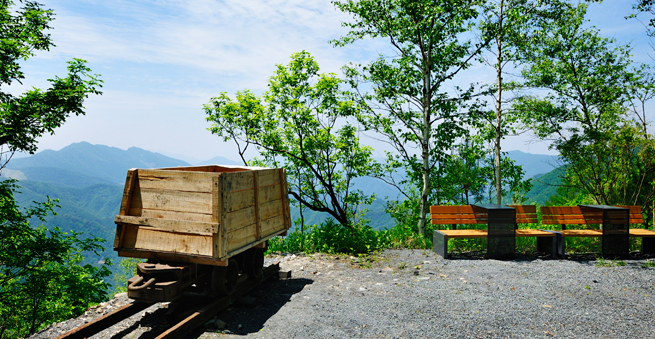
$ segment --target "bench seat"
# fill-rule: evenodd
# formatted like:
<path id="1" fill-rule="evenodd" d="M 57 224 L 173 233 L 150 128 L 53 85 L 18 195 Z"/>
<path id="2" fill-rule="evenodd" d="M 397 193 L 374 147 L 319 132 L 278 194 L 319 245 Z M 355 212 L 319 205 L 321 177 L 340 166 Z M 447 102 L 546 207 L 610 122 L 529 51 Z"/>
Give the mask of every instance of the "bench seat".
<path id="1" fill-rule="evenodd" d="M 433 251 L 445 259 L 449 258 L 448 249 L 448 240 L 459 238 L 488 238 L 488 231 L 480 229 L 460 229 L 458 230 L 435 230 L 433 234 Z M 557 232 L 553 231 L 533 229 L 519 229 L 515 230 L 515 237 L 537 237 L 537 250 L 540 252 L 550 253 L 552 258 L 557 258 L 561 251 L 558 246 L 561 242 L 560 239 L 561 235 Z"/>

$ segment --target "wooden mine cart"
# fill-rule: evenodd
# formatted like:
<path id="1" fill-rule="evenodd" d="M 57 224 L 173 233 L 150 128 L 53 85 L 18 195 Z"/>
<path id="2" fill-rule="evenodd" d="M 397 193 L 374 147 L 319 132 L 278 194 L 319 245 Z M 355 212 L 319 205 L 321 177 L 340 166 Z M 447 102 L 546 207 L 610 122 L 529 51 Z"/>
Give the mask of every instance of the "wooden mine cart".
<path id="1" fill-rule="evenodd" d="M 117 228 L 114 247 L 121 257 L 147 258 L 149 262 L 138 264 L 139 275 L 129 280 L 128 293 L 131 298 L 149 301 L 169 301 L 181 296 L 181 290 L 189 286 L 200 288 L 210 286 L 214 294 L 231 294 L 241 273 L 257 278 L 263 267 L 263 255 L 268 239 L 278 235 L 284 235 L 290 227 L 290 217 L 286 178 L 284 169 L 225 166 L 206 166 L 153 169 L 132 169 L 128 171 L 119 215 L 114 218 Z"/>

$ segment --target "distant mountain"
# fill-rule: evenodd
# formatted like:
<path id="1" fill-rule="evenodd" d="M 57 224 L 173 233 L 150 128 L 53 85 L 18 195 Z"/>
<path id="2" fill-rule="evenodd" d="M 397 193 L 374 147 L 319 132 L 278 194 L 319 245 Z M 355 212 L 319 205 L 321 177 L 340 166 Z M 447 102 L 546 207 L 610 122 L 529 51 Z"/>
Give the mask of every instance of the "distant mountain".
<path id="1" fill-rule="evenodd" d="M 551 196 L 555 195 L 565 173 L 565 166 L 561 166 L 545 174 L 538 175 L 531 179 L 532 188 L 525 196 L 530 203 L 537 203 L 543 205 Z"/>
<path id="2" fill-rule="evenodd" d="M 8 163 L 7 168 L 20 171 L 26 176 L 28 180 L 42 181 L 76 187 L 81 186 L 70 180 L 65 181 L 61 178 L 57 179 L 47 173 L 46 168 L 51 168 L 64 170 L 63 174 L 74 172 L 81 174 L 85 179 L 96 178 L 98 184 L 108 182 L 123 185 L 125 180 L 127 170 L 131 168 L 145 168 L 191 166 L 186 162 L 134 147 L 124 150 L 118 148 L 101 145 L 95 145 L 85 142 L 72 144 L 57 151 L 45 150 L 29 157 L 13 159 Z"/>
<path id="3" fill-rule="evenodd" d="M 562 165 L 559 160 L 559 156 L 527 153 L 516 150 L 514 151 L 508 151 L 506 155 L 517 163 L 515 164 L 521 165 L 525 173 L 524 178 L 532 178 L 537 175 L 547 173 Z"/>

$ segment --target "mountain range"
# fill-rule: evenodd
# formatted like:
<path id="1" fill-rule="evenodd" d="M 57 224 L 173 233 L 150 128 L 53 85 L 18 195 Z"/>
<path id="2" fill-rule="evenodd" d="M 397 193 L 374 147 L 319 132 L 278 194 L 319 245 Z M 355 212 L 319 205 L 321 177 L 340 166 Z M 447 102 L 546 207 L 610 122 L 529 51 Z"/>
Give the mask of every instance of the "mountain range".
<path id="1" fill-rule="evenodd" d="M 57 199 L 61 208 L 57 209 L 57 215 L 48 218 L 46 223 L 47 227 L 58 227 L 65 231 L 81 232 L 106 239 L 107 251 L 103 254 L 111 258 L 117 258 L 111 247 L 115 233 L 114 216 L 118 213 L 126 174 L 129 168 L 155 168 L 213 164 L 238 165 L 242 163 L 222 157 L 217 157 L 192 164 L 157 153 L 134 147 L 124 150 L 107 146 L 82 142 L 72 144 L 57 151 L 45 150 L 31 156 L 12 159 L 2 171 L 2 177 L 18 178 L 21 194 L 16 194 L 16 199 L 21 206 L 26 207 L 34 201 L 44 201 L 48 198 Z M 556 156 L 530 154 L 518 151 L 509 151 L 508 156 L 524 167 L 526 177 L 534 177 L 533 182 L 534 188 L 527 196 L 529 201 L 543 203 L 554 191 L 559 179 L 559 172 L 551 172 L 558 160 Z M 396 198 L 398 191 L 380 180 L 372 178 L 357 178 L 354 186 L 368 194 L 375 192 L 379 199 L 369 207 L 368 218 L 375 221 L 371 225 L 378 230 L 393 226 L 393 221 L 384 211 L 384 201 L 385 197 Z M 326 216 L 320 213 L 305 211 L 306 224 L 320 223 Z M 298 208 L 292 208 L 292 220 L 299 217 Z"/>

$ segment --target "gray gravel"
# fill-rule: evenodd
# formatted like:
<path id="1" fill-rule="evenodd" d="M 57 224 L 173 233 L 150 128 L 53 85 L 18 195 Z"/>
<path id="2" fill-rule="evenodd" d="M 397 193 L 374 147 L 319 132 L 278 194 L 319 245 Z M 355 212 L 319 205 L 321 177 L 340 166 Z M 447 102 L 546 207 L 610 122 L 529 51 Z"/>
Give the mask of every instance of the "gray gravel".
<path id="1" fill-rule="evenodd" d="M 501 338 L 509 337 L 524 338 L 654 338 L 655 268 L 641 268 L 645 260 L 625 260 L 625 266 L 597 267 L 595 260 L 557 260 L 537 258 L 507 261 L 476 259 L 441 260 L 428 251 L 403 250 L 385 252 L 368 268 L 353 268 L 350 259 L 331 260 L 302 257 L 282 263 L 294 270 L 295 279 L 276 283 L 259 293 L 260 305 L 279 304 L 279 297 L 287 301 L 267 317 L 259 320 L 257 308 L 236 307 L 218 316 L 235 335 L 203 333 L 201 338 L 228 338 L 232 337 L 275 338 Z"/>
<path id="2" fill-rule="evenodd" d="M 387 338 L 551 338 L 655 338 L 654 312 L 655 300 L 655 268 L 642 268 L 647 259 L 624 260 L 624 267 L 611 262 L 612 267 L 598 267 L 595 259 L 578 258 L 563 260 L 544 258 L 525 258 L 509 261 L 487 260 L 482 258 L 446 260 L 438 259 L 432 252 L 419 250 L 392 250 L 377 255 L 372 260 L 345 256 L 281 256 L 266 259 L 268 263 L 279 259 L 282 270 L 292 270 L 292 279 L 267 283 L 254 292 L 243 302 L 239 302 L 217 316 L 215 321 L 190 336 L 204 338 Z M 148 322 L 149 313 L 160 321 L 165 309 L 145 311 L 140 323 L 135 319 L 94 338 L 151 338 L 156 336 Z"/>

